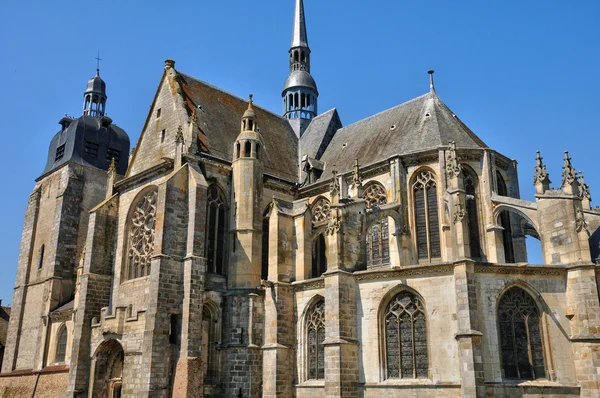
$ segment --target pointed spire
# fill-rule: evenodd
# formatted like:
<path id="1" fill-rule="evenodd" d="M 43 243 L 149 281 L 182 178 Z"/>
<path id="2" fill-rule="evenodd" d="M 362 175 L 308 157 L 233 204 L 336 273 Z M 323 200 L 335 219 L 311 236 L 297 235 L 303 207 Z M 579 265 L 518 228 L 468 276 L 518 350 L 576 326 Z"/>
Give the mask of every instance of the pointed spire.
<path id="1" fill-rule="evenodd" d="M 546 165 L 543 164 L 543 159 L 539 150 L 538 150 L 536 154 L 536 164 L 534 168 L 534 186 L 536 186 L 536 193 L 542 194 L 549 189 L 551 181 L 549 179 L 549 175 L 546 170 Z"/>
<path id="2" fill-rule="evenodd" d="M 434 70 L 429 70 L 428 73 L 430 77 L 430 91 L 435 94 L 434 80 L 433 76 L 434 74 Z"/>
<path id="3" fill-rule="evenodd" d="M 296 0 L 296 3 L 294 19 L 293 36 L 292 41 L 291 48 L 298 47 L 308 47 L 308 43 L 306 27 L 304 9 L 303 0 Z"/>
<path id="4" fill-rule="evenodd" d="M 563 188 L 567 186 L 572 185 L 576 180 L 576 172 L 573 166 L 572 166 L 568 151 L 564 151 L 565 155 L 564 159 L 562 178 L 563 176 L 562 185 Z"/>
<path id="5" fill-rule="evenodd" d="M 112 159 L 108 170 L 107 173 L 116 173 L 116 169 L 115 158 L 113 157 Z"/>

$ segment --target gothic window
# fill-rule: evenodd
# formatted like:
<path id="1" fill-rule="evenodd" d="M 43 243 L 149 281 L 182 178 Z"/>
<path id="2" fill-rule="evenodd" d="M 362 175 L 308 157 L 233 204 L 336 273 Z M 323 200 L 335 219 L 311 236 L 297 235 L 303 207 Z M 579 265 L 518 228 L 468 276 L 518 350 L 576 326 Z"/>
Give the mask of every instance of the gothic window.
<path id="1" fill-rule="evenodd" d="M 66 351 L 67 345 L 67 339 L 68 335 L 67 328 L 63 326 L 60 330 L 58 335 L 56 353 L 55 358 L 55 362 L 60 363 L 65 362 Z"/>
<path id="2" fill-rule="evenodd" d="M 324 235 L 320 234 L 317 238 L 313 240 L 312 247 L 312 263 L 311 276 L 312 278 L 319 277 L 325 272 L 327 267 L 326 260 L 326 245 Z"/>
<path id="3" fill-rule="evenodd" d="M 226 203 L 220 190 L 216 185 L 212 185 L 208 188 L 207 209 L 207 230 L 206 234 L 207 244 L 206 243 L 207 268 L 209 273 L 223 274 L 226 255 L 226 250 L 227 212 Z"/>
<path id="4" fill-rule="evenodd" d="M 363 193 L 363 197 L 366 201 L 366 205 L 368 209 L 388 203 L 387 202 L 387 196 L 385 188 L 381 184 L 377 183 L 373 183 L 368 185 L 365 189 Z"/>
<path id="5" fill-rule="evenodd" d="M 128 237 L 127 263 L 125 279 L 132 279 L 149 275 L 154 243 L 155 229 L 155 222 L 157 207 L 157 189 L 152 189 L 139 198 L 130 217 Z"/>
<path id="6" fill-rule="evenodd" d="M 202 348 L 201 352 L 202 356 L 203 374 L 205 382 L 211 384 L 215 384 L 218 382 L 219 366 L 219 360 L 217 346 L 219 343 L 219 331 L 218 312 L 215 307 L 214 303 L 210 302 L 203 306 L 202 319 Z"/>
<path id="7" fill-rule="evenodd" d="M 325 220 L 329 217 L 330 213 L 330 203 L 326 198 L 321 198 L 314 202 L 312 208 L 313 222 L 315 223 L 320 222 Z"/>
<path id="8" fill-rule="evenodd" d="M 440 236 L 438 216 L 437 190 L 436 187 L 435 176 L 431 171 L 425 170 L 418 173 L 413 185 L 414 207 L 418 259 L 428 259 L 441 257 Z"/>
<path id="9" fill-rule="evenodd" d="M 271 204 L 265 210 L 263 215 L 262 234 L 262 258 L 261 279 L 266 280 L 268 279 L 269 263 L 269 216 L 271 209 Z"/>
<path id="10" fill-rule="evenodd" d="M 466 197 L 466 207 L 469 236 L 469 240 L 472 258 L 481 258 L 481 252 L 479 228 L 477 204 L 477 197 L 476 193 L 477 179 L 472 173 L 467 171 L 463 167 L 463 178 Z"/>
<path id="11" fill-rule="evenodd" d="M 546 377 L 541 334 L 541 319 L 539 309 L 530 295 L 522 289 L 517 287 L 512 287 L 501 298 L 498 307 L 498 315 L 502 366 L 505 378 L 510 379 L 532 380 Z"/>
<path id="12" fill-rule="evenodd" d="M 402 291 L 393 298 L 386 308 L 384 316 L 385 340 L 385 355 L 387 378 L 428 378 L 428 363 L 427 340 L 425 310 L 423 302 L 415 295 L 407 291 Z"/>
<path id="13" fill-rule="evenodd" d="M 388 218 L 384 217 L 371 225 L 367 231 L 367 268 L 373 268 L 386 265 L 390 263 L 389 236 L 389 231 Z"/>
<path id="14" fill-rule="evenodd" d="M 319 300 L 308 313 L 306 319 L 307 362 L 307 380 L 320 380 L 324 379 L 324 347 L 323 343 L 325 339 L 325 304 L 323 300 Z"/>

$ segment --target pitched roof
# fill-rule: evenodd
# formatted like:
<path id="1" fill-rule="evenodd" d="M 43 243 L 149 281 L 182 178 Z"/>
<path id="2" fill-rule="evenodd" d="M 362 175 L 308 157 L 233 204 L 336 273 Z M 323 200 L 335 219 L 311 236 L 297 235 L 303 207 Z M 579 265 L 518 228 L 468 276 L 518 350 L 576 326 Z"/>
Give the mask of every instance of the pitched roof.
<path id="1" fill-rule="evenodd" d="M 426 94 L 345 127 L 336 132 L 320 160 L 326 163 L 326 169 L 321 178 L 329 178 L 333 169 L 343 173 L 352 170 L 356 157 L 361 165 L 369 165 L 396 155 L 408 154 L 446 146 L 449 141 L 455 141 L 457 146 L 461 148 L 483 148 L 487 147 L 439 98 L 433 91 Z"/>
<path id="2" fill-rule="evenodd" d="M 185 74 L 179 71 L 181 86 L 187 98 L 192 102 L 191 106 L 196 109 L 200 140 L 199 147 L 201 151 L 229 161 L 233 161 L 233 145 L 240 132 L 240 125 L 242 116 L 248 107 L 247 101 L 216 87 Z M 265 172 L 280 177 L 289 181 L 298 181 L 298 165 L 298 140 L 295 133 L 286 119 L 254 104 L 259 128 L 265 144 L 264 153 L 264 160 Z"/>
<path id="3" fill-rule="evenodd" d="M 318 116 L 313 119 L 300 139 L 300 156 L 306 155 L 311 158 L 319 159 L 328 145 L 336 131 L 342 127 L 342 124 L 336 109 L 335 108 Z"/>

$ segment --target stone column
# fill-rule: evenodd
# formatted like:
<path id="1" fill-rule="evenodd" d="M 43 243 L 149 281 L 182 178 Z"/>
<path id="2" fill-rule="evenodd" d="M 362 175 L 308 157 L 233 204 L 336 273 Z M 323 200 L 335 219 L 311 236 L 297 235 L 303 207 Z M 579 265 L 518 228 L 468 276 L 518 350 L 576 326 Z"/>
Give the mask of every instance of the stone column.
<path id="1" fill-rule="evenodd" d="M 325 327 L 326 337 L 323 343 L 325 347 L 325 397 L 342 397 L 347 398 L 359 396 L 358 387 L 358 344 L 356 326 L 356 287 L 353 275 L 336 267 L 336 262 L 331 262 L 328 257 L 328 271 L 324 274 L 325 280 Z"/>
<path id="2" fill-rule="evenodd" d="M 474 278 L 474 266 L 472 262 L 468 261 L 455 264 L 454 272 L 455 286 L 455 291 L 457 303 L 458 331 L 456 337 L 458 344 L 459 361 L 461 378 L 461 391 L 463 397 L 485 397 L 483 358 L 482 335 L 478 318 L 476 288 Z"/>

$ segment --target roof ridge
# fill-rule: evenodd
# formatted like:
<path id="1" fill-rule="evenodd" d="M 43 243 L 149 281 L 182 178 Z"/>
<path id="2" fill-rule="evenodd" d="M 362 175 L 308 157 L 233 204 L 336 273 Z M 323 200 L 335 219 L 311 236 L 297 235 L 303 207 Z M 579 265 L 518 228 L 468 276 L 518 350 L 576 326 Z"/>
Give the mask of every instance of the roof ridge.
<path id="1" fill-rule="evenodd" d="M 359 123 L 378 117 L 383 114 L 401 107 L 413 102 L 421 99 L 430 95 L 432 93 L 428 92 L 424 94 L 404 102 L 386 109 L 379 112 L 373 115 L 367 117 L 363 119 L 358 120 L 346 126 L 344 126 L 339 130 L 345 129 Z"/>
<path id="2" fill-rule="evenodd" d="M 202 80 L 183 72 L 177 71 L 179 74 L 194 80 L 197 82 L 228 95 L 245 103 L 248 103 L 248 100 L 241 97 L 235 94 Z M 281 119 L 286 119 L 281 115 L 277 114 L 274 112 L 258 105 L 254 101 L 252 106 Z"/>

